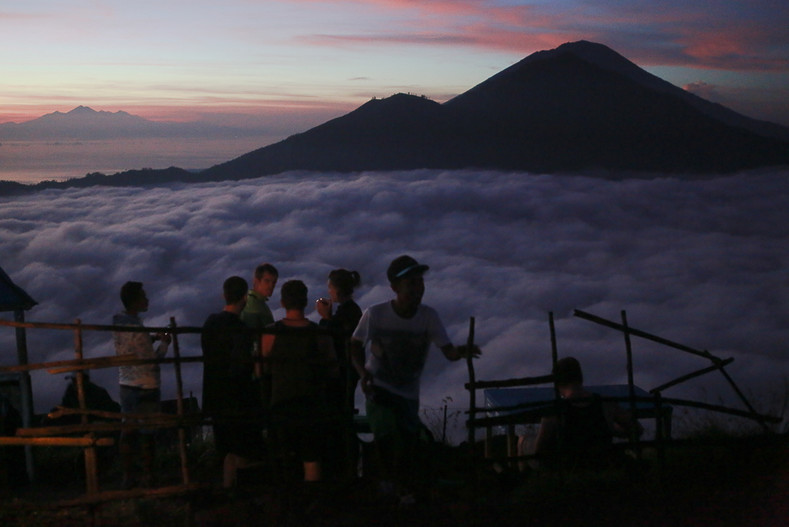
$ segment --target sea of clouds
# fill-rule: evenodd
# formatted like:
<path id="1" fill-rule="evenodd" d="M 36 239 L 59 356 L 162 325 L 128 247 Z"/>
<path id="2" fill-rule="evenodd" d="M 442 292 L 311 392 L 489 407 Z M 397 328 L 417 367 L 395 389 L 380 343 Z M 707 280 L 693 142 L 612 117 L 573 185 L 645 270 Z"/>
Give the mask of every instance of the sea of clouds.
<path id="1" fill-rule="evenodd" d="M 325 295 L 327 273 L 338 266 L 359 271 L 364 282 L 354 296 L 362 308 L 393 297 L 384 275 L 390 259 L 406 252 L 429 266 L 424 303 L 436 307 L 455 343 L 466 341 L 470 317 L 476 317 L 476 341 L 484 351 L 476 362 L 477 378 L 488 380 L 549 373 L 551 353 L 548 313 L 554 313 L 559 355 L 576 355 L 584 366 L 588 385 L 627 382 L 625 344 L 622 334 L 572 315 L 575 308 L 620 323 L 623 309 L 631 326 L 735 362 L 726 370 L 760 411 L 774 411 L 787 392 L 789 325 L 789 173 L 782 171 L 745 173 L 704 179 L 674 177 L 614 180 L 580 176 L 468 171 L 336 174 L 294 173 L 243 181 L 147 188 L 97 188 L 42 192 L 0 200 L 0 266 L 40 304 L 25 314 L 27 321 L 107 324 L 120 308 L 119 287 L 127 280 L 143 281 L 151 301 L 145 324 L 163 326 L 173 317 L 180 326 L 201 326 L 208 314 L 222 309 L 221 284 L 231 274 L 250 279 L 254 266 L 268 260 L 280 269 L 280 281 L 302 279 L 314 298 Z M 635 382 L 646 390 L 711 364 L 705 359 L 633 337 Z M 422 404 L 427 407 L 467 408 L 465 363 L 449 363 L 435 349 L 422 376 Z M 63 330 L 28 330 L 30 362 L 73 359 L 73 335 Z M 666 391 L 666 397 L 690 397 L 742 407 L 724 377 L 715 372 Z M 38 371 L 33 376 L 37 412 L 45 411 L 59 402 L 66 380 Z M 87 358 L 114 354 L 109 334 L 90 334 L 85 339 Z M 15 364 L 14 330 L 0 327 L 0 364 Z M 184 368 L 184 392 L 201 396 L 201 366 Z M 116 395 L 116 371 L 95 371 L 92 378 Z M 181 337 L 182 355 L 199 355 L 199 338 L 189 334 Z M 173 369 L 163 368 L 165 398 L 176 394 Z M 279 290 L 271 304 L 278 306 Z"/>

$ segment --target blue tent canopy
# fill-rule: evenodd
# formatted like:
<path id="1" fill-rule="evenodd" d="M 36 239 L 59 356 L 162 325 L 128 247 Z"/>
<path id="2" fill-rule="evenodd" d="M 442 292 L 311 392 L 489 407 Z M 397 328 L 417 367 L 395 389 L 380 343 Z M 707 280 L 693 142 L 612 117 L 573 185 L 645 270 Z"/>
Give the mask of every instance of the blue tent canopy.
<path id="1" fill-rule="evenodd" d="M 13 311 L 28 310 L 37 304 L 26 292 L 15 284 L 13 282 L 4 270 L 0 267 L 0 311 Z"/>

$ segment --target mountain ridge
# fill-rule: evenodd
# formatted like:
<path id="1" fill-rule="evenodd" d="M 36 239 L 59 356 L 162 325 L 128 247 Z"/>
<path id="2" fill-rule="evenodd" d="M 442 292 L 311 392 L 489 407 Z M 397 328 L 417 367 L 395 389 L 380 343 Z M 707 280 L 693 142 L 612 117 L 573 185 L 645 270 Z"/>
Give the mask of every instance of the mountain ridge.
<path id="1" fill-rule="evenodd" d="M 111 176 L 71 180 L 66 186 L 97 184 L 150 184 L 154 182 L 187 181 L 191 182 L 246 179 L 290 171 L 313 170 L 345 173 L 374 170 L 451 169 L 484 169 L 550 173 L 571 172 L 646 174 L 669 173 L 693 177 L 773 166 L 789 166 L 789 128 L 751 118 L 687 92 L 646 71 L 603 44 L 581 41 L 564 44 L 552 50 L 538 51 L 442 104 L 402 92 L 383 99 L 374 98 L 348 113 L 273 144 L 254 150 L 195 174 L 174 167 L 161 171 L 129 171 Z M 78 107 L 71 112 L 86 113 L 90 108 Z"/>
<path id="2" fill-rule="evenodd" d="M 789 164 L 789 129 L 749 118 L 688 93 L 647 72 L 604 45 L 581 41 L 534 53 L 441 105 L 433 103 L 431 118 L 410 122 L 404 114 L 418 117 L 424 108 L 418 97 L 399 94 L 391 97 L 399 102 L 389 113 L 382 112 L 388 99 L 370 101 L 350 113 L 330 121 L 333 134 L 326 134 L 328 123 L 208 169 L 197 176 L 204 180 L 253 177 L 291 170 L 380 170 L 433 168 L 484 168 L 547 172 L 587 170 L 624 170 L 641 172 L 700 173 L 728 172 L 762 166 Z M 389 135 L 373 133 L 386 125 Z M 370 110 L 373 103 L 381 110 L 376 114 Z M 326 144 L 333 144 L 332 153 L 325 152 Z M 359 115 L 366 115 L 367 121 L 359 122 Z"/>

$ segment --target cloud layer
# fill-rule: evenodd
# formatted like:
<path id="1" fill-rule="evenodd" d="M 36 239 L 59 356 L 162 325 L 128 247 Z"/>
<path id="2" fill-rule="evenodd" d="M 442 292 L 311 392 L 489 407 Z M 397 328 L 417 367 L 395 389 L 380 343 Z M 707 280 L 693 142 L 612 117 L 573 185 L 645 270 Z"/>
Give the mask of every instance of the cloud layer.
<path id="1" fill-rule="evenodd" d="M 107 324 L 120 308 L 118 290 L 125 280 L 143 280 L 152 305 L 145 322 L 164 326 L 172 315 L 180 326 L 200 326 L 208 314 L 221 309 L 221 282 L 234 273 L 249 279 L 254 265 L 267 260 L 278 266 L 282 279 L 304 279 L 315 298 L 324 294 L 327 273 L 338 266 L 360 271 L 363 281 L 355 297 L 362 307 L 391 298 L 384 273 L 390 259 L 405 252 L 430 265 L 424 302 L 437 308 L 456 343 L 466 341 L 469 317 L 476 317 L 476 336 L 485 353 L 477 363 L 477 378 L 490 379 L 546 374 L 550 366 L 549 311 L 555 314 L 559 354 L 579 356 L 593 385 L 626 381 L 624 340 L 620 334 L 571 315 L 577 308 L 618 322 L 624 309 L 631 326 L 735 361 L 729 371 L 750 397 L 763 401 L 784 389 L 789 365 L 789 316 L 787 299 L 789 259 L 789 185 L 786 172 L 742 174 L 697 181 L 665 178 L 612 181 L 571 175 L 424 171 L 404 173 L 290 174 L 248 181 L 159 188 L 88 189 L 44 192 L 0 201 L 1 267 L 40 304 L 26 315 L 31 321 Z M 705 360 L 634 338 L 636 383 L 647 389 L 709 364 Z M 467 405 L 465 365 L 445 362 L 437 352 L 430 360 L 423 381 L 423 405 L 436 407 L 447 396 L 459 407 Z M 31 362 L 73 358 L 72 335 L 42 330 L 28 334 Z M 666 394 L 731 401 L 731 388 L 710 374 Z M 39 372 L 33 377 L 37 412 L 57 404 L 65 383 Z M 88 335 L 85 356 L 112 355 L 113 349 L 108 335 Z M 13 331 L 0 328 L 1 363 L 14 363 Z M 199 366 L 185 371 L 185 392 L 201 393 Z M 93 375 L 115 394 L 116 372 L 107 370 Z M 199 342 L 193 335 L 182 338 L 182 354 L 199 354 Z M 166 373 L 165 397 L 174 396 L 173 376 Z"/>

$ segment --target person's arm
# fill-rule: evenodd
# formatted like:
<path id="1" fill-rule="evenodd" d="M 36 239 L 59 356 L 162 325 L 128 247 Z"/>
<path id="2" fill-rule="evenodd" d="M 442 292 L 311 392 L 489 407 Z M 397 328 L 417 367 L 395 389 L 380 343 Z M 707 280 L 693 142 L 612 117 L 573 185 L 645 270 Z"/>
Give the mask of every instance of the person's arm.
<path id="1" fill-rule="evenodd" d="M 441 347 L 441 351 L 448 360 L 455 361 L 471 356 L 473 358 L 478 358 L 481 354 L 481 350 L 476 345 L 470 348 L 466 345 L 455 346 L 450 343 Z"/>
<path id="2" fill-rule="evenodd" d="M 316 310 L 321 318 L 321 322 L 325 321 L 329 321 L 332 317 L 332 303 L 330 299 L 322 298 L 316 301 Z"/>
<path id="3" fill-rule="evenodd" d="M 469 357 L 478 357 L 482 352 L 476 345 L 471 348 L 467 345 L 454 346 L 451 342 L 437 312 L 431 308 L 425 308 L 425 314 L 428 318 L 428 331 L 432 342 L 439 347 L 445 357 L 451 361 L 455 361 Z"/>
<path id="4" fill-rule="evenodd" d="M 276 335 L 268 333 L 261 335 L 261 353 L 264 358 L 270 357 L 273 347 Z"/>
<path id="5" fill-rule="evenodd" d="M 158 346 L 155 351 L 156 358 L 161 358 L 165 356 L 168 350 L 168 347 L 171 341 L 171 336 L 166 333 L 158 333 L 157 337 L 160 342 Z"/>

